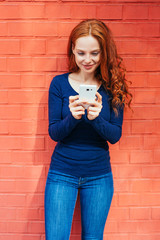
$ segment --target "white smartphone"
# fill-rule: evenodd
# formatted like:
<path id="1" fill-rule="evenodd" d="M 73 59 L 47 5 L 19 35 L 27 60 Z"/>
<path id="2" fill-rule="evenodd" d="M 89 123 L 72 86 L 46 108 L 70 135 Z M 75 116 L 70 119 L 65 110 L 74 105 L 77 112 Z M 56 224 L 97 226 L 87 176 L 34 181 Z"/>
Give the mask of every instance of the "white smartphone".
<path id="1" fill-rule="evenodd" d="M 97 86 L 95 85 L 80 85 L 79 90 L 79 100 L 82 101 L 94 101 L 96 96 L 97 88 Z M 88 108 L 89 104 L 82 104 L 85 108 L 86 109 Z"/>

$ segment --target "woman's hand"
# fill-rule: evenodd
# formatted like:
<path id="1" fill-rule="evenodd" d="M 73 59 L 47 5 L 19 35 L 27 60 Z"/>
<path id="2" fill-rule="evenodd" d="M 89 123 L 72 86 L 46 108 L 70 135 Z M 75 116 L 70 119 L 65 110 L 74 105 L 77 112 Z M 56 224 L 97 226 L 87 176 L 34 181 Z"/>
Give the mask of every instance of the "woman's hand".
<path id="1" fill-rule="evenodd" d="M 90 120 L 94 120 L 97 116 L 98 118 L 100 111 L 101 113 L 102 105 L 102 96 L 97 92 L 96 91 L 97 100 L 96 100 L 93 102 L 86 102 L 88 103 L 92 106 L 89 106 L 87 109 L 87 118 Z"/>
<path id="2" fill-rule="evenodd" d="M 85 108 L 82 106 L 80 106 L 80 101 L 76 99 L 79 99 L 79 95 L 75 95 L 77 96 L 70 96 L 69 99 L 69 108 L 71 112 L 73 117 L 76 119 L 80 119 L 83 117 L 81 116 L 85 114 Z"/>

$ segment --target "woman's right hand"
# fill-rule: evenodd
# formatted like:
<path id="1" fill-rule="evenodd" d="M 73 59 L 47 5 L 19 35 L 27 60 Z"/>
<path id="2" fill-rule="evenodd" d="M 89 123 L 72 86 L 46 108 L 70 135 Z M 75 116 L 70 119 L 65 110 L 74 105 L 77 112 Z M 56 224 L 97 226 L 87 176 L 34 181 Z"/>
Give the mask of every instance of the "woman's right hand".
<path id="1" fill-rule="evenodd" d="M 75 95 L 77 96 L 70 96 L 69 99 L 69 108 L 71 112 L 73 117 L 76 119 L 80 119 L 83 117 L 81 116 L 85 114 L 85 109 L 84 107 L 80 105 L 80 101 L 77 99 L 79 99 L 79 95 Z"/>

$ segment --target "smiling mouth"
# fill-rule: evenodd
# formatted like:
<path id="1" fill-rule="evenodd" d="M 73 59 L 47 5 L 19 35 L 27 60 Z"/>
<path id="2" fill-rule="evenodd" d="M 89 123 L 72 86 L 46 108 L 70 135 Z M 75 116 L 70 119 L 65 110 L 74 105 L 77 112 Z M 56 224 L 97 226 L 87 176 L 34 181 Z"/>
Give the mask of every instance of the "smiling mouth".
<path id="1" fill-rule="evenodd" d="M 94 65 L 93 64 L 91 65 L 82 65 L 86 68 L 90 68 Z"/>

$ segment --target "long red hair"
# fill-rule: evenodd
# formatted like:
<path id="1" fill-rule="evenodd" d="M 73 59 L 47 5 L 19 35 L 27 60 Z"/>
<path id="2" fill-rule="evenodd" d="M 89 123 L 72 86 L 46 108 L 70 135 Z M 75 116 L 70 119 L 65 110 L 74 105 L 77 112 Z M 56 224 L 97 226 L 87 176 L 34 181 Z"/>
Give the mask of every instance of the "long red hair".
<path id="1" fill-rule="evenodd" d="M 69 72 L 78 72 L 79 68 L 76 63 L 74 55 L 72 51 L 72 46 L 75 46 L 75 43 L 78 38 L 90 35 L 97 39 L 99 43 L 101 51 L 100 59 L 100 63 L 99 67 L 95 70 L 95 76 L 98 80 L 102 81 L 103 86 L 109 91 L 111 95 L 112 101 L 111 101 L 113 109 L 116 114 L 119 106 L 127 105 L 130 107 L 131 102 L 132 98 L 132 94 L 128 90 L 127 79 L 126 81 L 125 75 L 126 71 L 125 67 L 121 67 L 123 59 L 118 55 L 116 45 L 113 38 L 111 30 L 101 21 L 96 19 L 89 19 L 81 22 L 72 30 L 69 37 L 68 46 L 68 57 L 69 61 L 68 64 Z"/>

